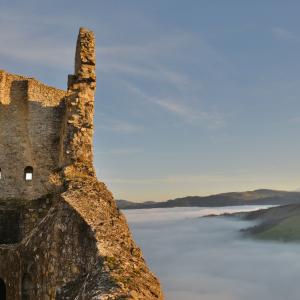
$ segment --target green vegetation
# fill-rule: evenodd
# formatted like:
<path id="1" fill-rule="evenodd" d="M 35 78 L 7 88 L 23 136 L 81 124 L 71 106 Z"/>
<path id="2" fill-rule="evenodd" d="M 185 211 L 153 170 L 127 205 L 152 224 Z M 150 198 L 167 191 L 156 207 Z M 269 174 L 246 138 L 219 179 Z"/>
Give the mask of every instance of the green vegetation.
<path id="1" fill-rule="evenodd" d="M 286 241 L 286 242 L 291 241 L 300 241 L 300 217 L 296 215 L 297 216 L 292 216 L 285 219 L 276 224 L 270 228 L 256 233 L 253 235 L 257 238 L 265 240 L 269 240 Z"/>

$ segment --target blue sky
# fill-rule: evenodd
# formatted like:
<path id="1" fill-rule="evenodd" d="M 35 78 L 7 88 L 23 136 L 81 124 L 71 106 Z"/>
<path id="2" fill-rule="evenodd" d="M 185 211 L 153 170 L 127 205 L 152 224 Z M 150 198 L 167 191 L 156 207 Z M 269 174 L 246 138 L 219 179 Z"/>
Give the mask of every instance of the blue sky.
<path id="1" fill-rule="evenodd" d="M 106 182 L 117 198 L 139 201 L 152 200 L 163 200 L 186 195 L 203 195 L 222 192 L 266 188 L 294 190 L 300 188 L 300 142 L 298 138 L 300 130 L 300 1 L 232 1 L 191 1 L 159 0 L 117 1 L 56 1 L 11 1 L 0 0 L 0 68 L 15 73 L 32 76 L 50 85 L 65 89 L 68 74 L 73 72 L 73 66 L 76 37 L 80 26 L 89 27 L 95 31 L 97 40 L 97 87 L 95 121 L 95 159 L 98 177 Z"/>

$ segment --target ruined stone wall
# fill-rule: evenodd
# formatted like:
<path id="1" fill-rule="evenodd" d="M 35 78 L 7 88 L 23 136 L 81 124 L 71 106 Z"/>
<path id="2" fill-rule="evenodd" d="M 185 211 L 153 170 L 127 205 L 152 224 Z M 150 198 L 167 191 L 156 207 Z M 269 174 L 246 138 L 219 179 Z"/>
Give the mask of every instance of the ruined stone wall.
<path id="1" fill-rule="evenodd" d="M 44 219 L 38 225 L 23 241 L 19 247 L 22 259 L 21 263 L 22 285 L 22 296 L 27 296 L 27 299 L 56 299 L 57 295 L 65 284 L 85 275 L 94 263 L 97 258 L 95 254 L 95 244 L 93 240 L 92 232 L 82 218 L 68 205 L 61 200 L 56 206 L 52 208 Z"/>
<path id="2" fill-rule="evenodd" d="M 0 169 L 1 173 L 0 184 L 0 199 L 16 198 L 27 200 L 34 199 L 53 191 L 60 182 L 55 182 L 55 170 L 73 165 L 87 174 L 94 175 L 93 158 L 93 132 L 94 98 L 96 83 L 95 60 L 95 40 L 94 33 L 81 27 L 78 38 L 75 59 L 75 74 L 68 77 L 68 91 L 63 91 L 47 86 L 33 79 L 10 74 L 0 70 Z M 24 181 L 24 169 L 28 166 L 33 167 L 33 181 Z"/>
<path id="3" fill-rule="evenodd" d="M 58 166 L 60 134 L 64 112 L 64 101 L 66 92 L 53 88 L 47 86 L 33 79 L 23 77 L 9 74 L 0 70 L 0 167 L 1 171 L 0 188 L 0 198 L 5 199 L 9 198 L 30 199 L 37 198 L 52 191 L 53 187 L 49 177 Z M 24 168 L 30 165 L 33 169 L 33 181 L 24 181 Z"/>
<path id="4" fill-rule="evenodd" d="M 96 86 L 96 75 L 95 66 L 96 62 L 95 47 L 95 40 L 94 33 L 84 28 L 80 28 L 78 37 L 75 58 L 75 75 L 69 75 L 68 82 L 68 96 L 66 102 L 66 107 L 65 126 L 62 134 L 61 165 L 66 166 L 72 165 L 82 172 L 87 174 L 94 175 L 93 158 L 94 106 L 94 98 Z"/>
<path id="5" fill-rule="evenodd" d="M 56 194 L 50 194 L 52 195 L 47 195 L 40 198 L 29 201 L 25 201 L 22 199 L 8 199 L 0 201 L 0 244 L 16 244 L 22 241 L 22 239 L 30 233 L 39 223 L 46 215 L 49 209 L 54 205 L 54 201 L 56 198 Z"/>
<path id="6" fill-rule="evenodd" d="M 103 182 L 98 181 L 95 175 L 93 163 L 93 129 L 94 97 L 96 85 L 95 64 L 95 40 L 93 32 L 81 27 L 78 38 L 75 60 L 75 73 L 69 77 L 67 92 L 62 91 L 46 86 L 35 80 L 10 74 L 0 71 L 0 167 L 1 171 L 0 188 L 0 234 L 3 239 L 0 243 L 0 278 L 4 280 L 7 290 L 7 300 L 162 300 L 163 296 L 158 279 L 149 271 L 141 252 L 133 240 L 124 216 L 118 209 L 112 195 Z M 33 181 L 24 181 L 24 170 L 26 166 L 33 166 Z"/>
<path id="7" fill-rule="evenodd" d="M 0 245 L 0 276 L 4 281 L 6 285 L 6 300 L 21 300 L 21 261 L 18 249 L 16 245 Z"/>

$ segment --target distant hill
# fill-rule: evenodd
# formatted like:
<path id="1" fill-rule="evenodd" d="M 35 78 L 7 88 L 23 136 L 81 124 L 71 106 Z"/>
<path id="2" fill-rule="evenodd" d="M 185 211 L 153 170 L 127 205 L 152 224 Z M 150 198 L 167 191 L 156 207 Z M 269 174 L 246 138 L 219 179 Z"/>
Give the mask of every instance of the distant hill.
<path id="1" fill-rule="evenodd" d="M 247 235 L 258 239 L 267 240 L 271 240 L 287 242 L 292 241 L 300 241 L 300 204 L 291 204 L 289 205 L 279 206 L 267 209 L 264 209 L 252 212 L 244 213 L 239 214 L 239 216 L 246 220 L 257 220 L 258 224 L 242 231 Z"/>
<path id="2" fill-rule="evenodd" d="M 138 203 L 125 200 L 117 200 L 117 204 L 120 209 L 136 209 L 159 208 L 184 207 L 212 207 L 225 206 L 248 205 L 277 205 L 296 204 L 300 204 L 300 192 L 292 192 L 262 189 L 259 190 L 240 192 L 223 193 L 214 195 L 204 196 L 189 196 L 181 198 L 178 198 L 162 202 L 155 202 L 153 201 Z"/>

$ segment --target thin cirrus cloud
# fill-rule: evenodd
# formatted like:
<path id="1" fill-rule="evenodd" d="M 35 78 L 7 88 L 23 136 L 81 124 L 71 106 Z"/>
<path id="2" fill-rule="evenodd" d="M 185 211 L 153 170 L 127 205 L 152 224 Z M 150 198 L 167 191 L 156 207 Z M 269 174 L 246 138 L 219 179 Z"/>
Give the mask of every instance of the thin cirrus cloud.
<path id="1" fill-rule="evenodd" d="M 45 35 L 43 31 L 38 29 L 45 27 L 45 20 L 38 26 L 35 24 L 37 21 L 36 17 L 23 24 L 23 20 L 17 20 L 15 24 L 11 19 L 5 20 L 1 13 L 0 29 L 1 41 L 0 56 L 21 62 L 33 63 L 36 65 L 42 65 L 47 67 L 64 68 L 62 69 L 70 68 L 72 64 L 72 60 L 69 58 L 74 56 L 74 46 L 68 44 L 68 42 L 52 35 Z M 60 46 L 54 46 L 56 42 Z M 4 25 L 6 24 L 10 24 L 10 26 Z"/>
<path id="2" fill-rule="evenodd" d="M 226 62 L 211 46 L 203 41 L 198 37 L 181 32 L 165 37 L 159 37 L 155 40 L 145 42 L 138 45 L 132 45 L 102 46 L 97 48 L 97 56 L 100 63 L 98 69 L 100 75 L 111 75 L 110 80 L 117 81 L 120 89 L 125 87 L 130 94 L 132 99 L 141 100 L 145 101 L 178 118 L 188 124 L 203 126 L 209 128 L 220 128 L 225 126 L 226 122 L 226 116 L 218 112 L 216 108 L 207 107 L 207 101 L 200 100 L 201 94 L 204 87 L 204 82 L 200 79 L 195 78 L 186 69 L 186 65 L 193 65 L 202 64 L 205 60 L 206 69 L 209 70 L 216 68 L 223 68 Z M 194 56 L 187 53 L 191 51 L 197 51 L 198 55 Z M 145 80 L 146 85 L 135 82 Z M 122 88 L 119 84 L 121 81 L 123 83 Z M 156 95 L 152 95 L 154 90 Z"/>
<path id="3" fill-rule="evenodd" d="M 99 70 L 100 73 L 108 73 L 120 75 L 125 75 L 142 76 L 146 78 L 151 78 L 156 80 L 160 80 L 163 82 L 167 82 L 171 84 L 186 84 L 189 82 L 187 76 L 158 65 L 146 66 L 148 65 L 140 65 L 137 63 L 126 61 L 121 61 L 117 62 L 113 59 L 110 61 L 106 59 L 101 64 Z M 100 60 L 105 58 L 101 58 L 101 53 L 97 55 Z"/>
<path id="4" fill-rule="evenodd" d="M 144 151 L 142 148 L 134 147 L 125 147 L 127 148 L 109 149 L 111 150 L 101 151 L 97 151 L 96 150 L 95 155 L 102 155 L 119 156 L 126 156 L 138 154 L 142 153 Z"/>
<path id="5" fill-rule="evenodd" d="M 299 41 L 299 37 L 293 33 L 292 32 L 280 27 L 273 27 L 272 30 L 272 34 L 278 39 L 294 41 L 298 42 Z"/>
<path id="6" fill-rule="evenodd" d="M 111 118 L 110 118 L 103 114 L 99 115 L 101 116 L 97 115 L 95 116 L 101 120 L 101 121 L 98 126 L 100 130 L 113 132 L 120 133 L 131 134 L 135 133 L 139 133 L 143 131 L 143 127 L 141 125 L 137 125 L 124 121 L 118 120 Z"/>
<path id="7" fill-rule="evenodd" d="M 101 63 L 99 70 L 99 72 L 110 73 L 117 75 L 125 75 L 142 76 L 154 80 L 175 85 L 177 88 L 190 85 L 191 81 L 188 75 L 181 70 L 174 70 L 170 65 L 165 63 L 166 58 L 175 58 L 173 53 L 176 53 L 177 59 L 181 59 L 186 60 L 187 58 L 185 49 L 187 44 L 193 47 L 196 42 L 196 38 L 184 33 L 168 36 L 158 37 L 157 39 L 134 45 L 122 44 L 111 46 L 103 46 L 97 48 L 97 54 Z"/>
<path id="8" fill-rule="evenodd" d="M 175 115 L 187 123 L 195 125 L 204 125 L 209 128 L 217 128 L 224 127 L 226 123 L 225 116 L 217 112 L 212 112 L 202 111 L 196 108 L 191 107 L 182 99 L 178 99 L 167 97 L 156 97 L 150 96 L 145 93 L 138 87 L 131 84 L 127 83 L 128 90 L 138 98 L 146 101 L 146 102 L 154 104 L 158 106 L 169 113 Z"/>
<path id="9" fill-rule="evenodd" d="M 97 72 L 110 73 L 119 76 L 129 75 L 145 77 L 154 81 L 159 81 L 164 84 L 168 84 L 178 91 L 186 89 L 191 89 L 199 91 L 202 86 L 201 82 L 193 80 L 194 76 L 189 73 L 188 66 L 201 65 L 207 76 L 207 73 L 215 73 L 215 68 L 223 69 L 230 66 L 220 53 L 202 38 L 185 32 L 178 32 L 166 35 L 162 34 L 158 37 L 152 38 L 134 45 L 122 44 L 102 46 L 97 48 L 97 55 L 100 65 Z"/>

